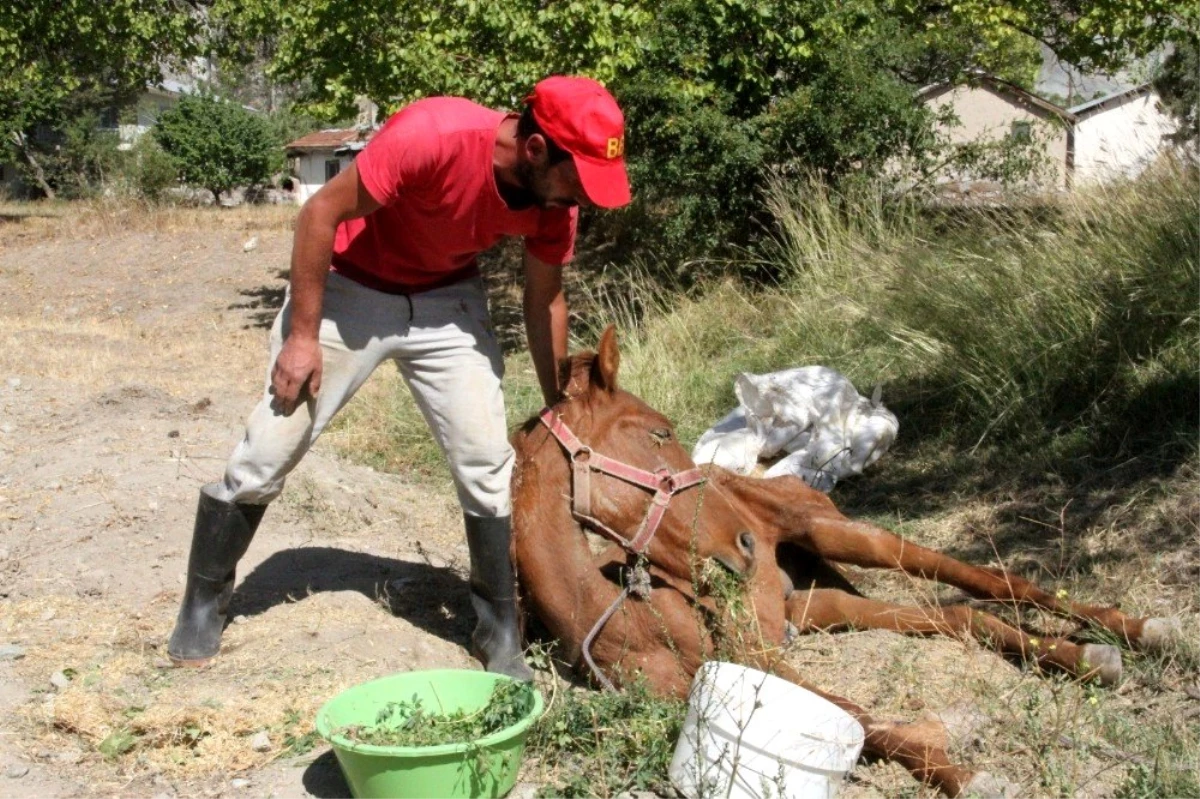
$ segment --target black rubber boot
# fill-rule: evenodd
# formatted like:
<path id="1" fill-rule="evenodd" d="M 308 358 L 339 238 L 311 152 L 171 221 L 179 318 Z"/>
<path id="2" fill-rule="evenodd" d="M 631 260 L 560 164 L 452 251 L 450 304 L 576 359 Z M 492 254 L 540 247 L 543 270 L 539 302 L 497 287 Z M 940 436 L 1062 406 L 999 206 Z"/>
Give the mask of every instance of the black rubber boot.
<path id="1" fill-rule="evenodd" d="M 481 661 L 487 671 L 506 675 L 525 682 L 532 681 L 533 673 L 523 658 L 516 594 L 516 579 L 510 555 L 511 517 L 486 518 L 464 515 L 471 562 L 470 580 L 471 600 L 478 619 L 472 638 L 473 655 Z"/>
<path id="2" fill-rule="evenodd" d="M 189 559 L 187 580 L 183 599 L 175 627 L 168 644 L 168 655 L 176 665 L 201 666 L 217 655 L 235 580 L 235 566 L 246 552 L 267 506 L 231 503 L 213 498 L 206 487 L 201 489 Z"/>

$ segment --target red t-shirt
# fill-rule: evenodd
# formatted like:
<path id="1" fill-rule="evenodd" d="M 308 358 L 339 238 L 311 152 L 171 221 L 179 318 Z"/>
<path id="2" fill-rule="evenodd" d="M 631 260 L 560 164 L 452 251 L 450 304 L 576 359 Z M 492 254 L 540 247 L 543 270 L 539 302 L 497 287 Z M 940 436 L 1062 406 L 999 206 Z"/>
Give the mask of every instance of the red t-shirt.
<path id="1" fill-rule="evenodd" d="M 525 250 L 543 262 L 562 266 L 573 256 L 577 209 L 508 209 L 497 191 L 493 169 L 496 131 L 506 115 L 461 98 L 437 97 L 414 102 L 391 117 L 357 157 L 357 171 L 366 190 L 384 206 L 366 217 L 345 222 L 337 228 L 331 269 L 372 288 L 395 292 L 417 291 L 446 285 L 477 273 L 476 256 L 508 235 L 525 236 Z"/>

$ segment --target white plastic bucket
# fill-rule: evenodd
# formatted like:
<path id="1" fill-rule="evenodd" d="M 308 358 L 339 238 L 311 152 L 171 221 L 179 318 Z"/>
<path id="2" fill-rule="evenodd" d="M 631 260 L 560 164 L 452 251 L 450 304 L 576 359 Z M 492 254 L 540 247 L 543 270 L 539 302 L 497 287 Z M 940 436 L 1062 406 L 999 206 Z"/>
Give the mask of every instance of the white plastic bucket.
<path id="1" fill-rule="evenodd" d="M 738 799 L 833 799 L 846 773 L 852 769 L 864 744 L 864 730 L 857 720 L 827 700 L 792 683 L 757 670 L 725 662 L 707 662 L 696 673 L 689 696 L 689 707 L 668 774 L 673 784 L 688 799 L 729 796 Z"/>

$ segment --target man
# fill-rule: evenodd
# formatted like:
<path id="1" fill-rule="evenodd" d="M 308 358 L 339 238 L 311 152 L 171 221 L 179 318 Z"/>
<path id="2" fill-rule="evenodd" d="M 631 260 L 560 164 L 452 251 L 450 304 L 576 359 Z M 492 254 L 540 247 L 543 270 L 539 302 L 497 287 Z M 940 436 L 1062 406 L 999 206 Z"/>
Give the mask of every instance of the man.
<path id="1" fill-rule="evenodd" d="M 514 455 L 509 445 L 501 385 L 503 360 L 490 326 L 475 257 L 507 235 L 524 236 L 524 310 L 530 351 L 547 404 L 558 399 L 557 364 L 567 353 L 567 313 L 560 271 L 573 254 L 578 206 L 619 207 L 631 199 L 624 163 L 624 119 L 613 97 L 599 84 L 587 78 L 554 76 L 537 84 L 520 116 L 490 110 L 460 98 L 431 98 L 414 103 L 391 117 L 354 162 L 307 201 L 297 218 L 288 295 L 271 333 L 272 364 L 264 397 L 248 419 L 245 435 L 228 462 L 223 481 L 202 487 L 190 552 L 186 589 L 167 652 L 178 665 L 201 665 L 217 655 L 238 561 L 247 549 L 268 503 L 281 492 L 286 478 L 332 418 L 383 360 L 394 359 L 450 464 L 465 522 L 471 563 L 470 593 L 478 619 L 472 638 L 474 652 L 488 670 L 527 680 L 533 675 L 523 660 L 509 547 L 511 537 L 509 479 Z"/>

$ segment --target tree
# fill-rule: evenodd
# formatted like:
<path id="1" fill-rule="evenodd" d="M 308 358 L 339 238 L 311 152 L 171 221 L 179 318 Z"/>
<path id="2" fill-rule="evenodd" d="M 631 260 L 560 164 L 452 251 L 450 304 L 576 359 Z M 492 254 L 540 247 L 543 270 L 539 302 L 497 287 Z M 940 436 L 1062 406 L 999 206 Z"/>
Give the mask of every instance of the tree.
<path id="1" fill-rule="evenodd" d="M 97 3 L 90 0 L 11 0 L 0 4 L 0 86 L 0 152 L 11 155 L 23 165 L 31 180 L 48 196 L 54 197 L 54 189 L 41 163 L 35 135 L 38 130 L 59 131 L 79 113 L 124 104 L 151 82 L 160 81 L 164 66 L 197 52 L 201 20 L 194 6 L 184 0 L 107 0 Z"/>
<path id="2" fill-rule="evenodd" d="M 626 108 L 629 157 L 636 185 L 635 208 L 600 224 L 643 238 L 648 232 L 670 241 L 676 261 L 745 245 L 760 228 L 760 187 L 771 171 L 815 171 L 834 181 L 852 173 L 879 171 L 896 156 L 914 156 L 934 143 L 929 115 L 912 101 L 916 88 L 929 83 L 958 80 L 979 69 L 1029 88 L 1041 64 L 1036 40 L 1046 41 L 1066 62 L 1107 69 L 1153 49 L 1195 13 L 1180 0 L 735 0 L 513 0 L 502 4 L 468 0 L 408 0 L 404 3 L 349 0 L 214 0 L 212 23 L 230 43 L 272 36 L 270 70 L 275 78 L 302 85 L 301 105 L 319 116 L 333 118 L 353 112 L 355 98 L 366 95 L 387 112 L 412 99 L 433 94 L 460 94 L 493 106 L 515 107 L 537 79 L 551 73 L 585 73 L 611 86 Z"/>
<path id="3" fill-rule="evenodd" d="M 256 185 L 267 181 L 279 163 L 280 152 L 267 121 L 259 115 L 233 103 L 205 95 L 184 97 L 177 105 L 161 114 L 152 130 L 155 140 L 175 161 L 181 178 L 185 183 L 210 190 L 219 205 L 221 192 L 238 187 Z"/>
<path id="4" fill-rule="evenodd" d="M 1179 143 L 1193 142 L 1200 138 L 1200 45 L 1195 34 L 1180 37 L 1174 44 L 1174 49 L 1166 59 L 1154 81 L 1154 86 L 1161 96 L 1163 107 L 1177 120 L 1178 128 L 1172 138 Z"/>

